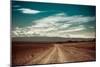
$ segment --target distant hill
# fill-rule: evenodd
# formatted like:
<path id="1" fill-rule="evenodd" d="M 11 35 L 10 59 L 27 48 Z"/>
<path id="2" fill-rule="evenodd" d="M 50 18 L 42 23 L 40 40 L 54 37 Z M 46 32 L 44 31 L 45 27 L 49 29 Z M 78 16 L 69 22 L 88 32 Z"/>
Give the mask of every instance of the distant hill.
<path id="1" fill-rule="evenodd" d="M 12 37 L 12 41 L 17 41 L 30 42 L 62 42 L 75 41 L 95 41 L 95 38 L 70 38 L 56 37 Z"/>

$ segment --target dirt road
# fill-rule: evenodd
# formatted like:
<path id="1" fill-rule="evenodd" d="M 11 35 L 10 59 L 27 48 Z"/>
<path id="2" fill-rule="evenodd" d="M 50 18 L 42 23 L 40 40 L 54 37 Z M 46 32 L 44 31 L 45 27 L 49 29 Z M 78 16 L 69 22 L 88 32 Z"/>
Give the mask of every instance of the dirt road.
<path id="1" fill-rule="evenodd" d="M 41 50 L 37 52 L 33 53 L 35 52 L 32 52 L 32 48 L 30 51 L 29 49 L 27 54 L 30 54 L 28 56 L 24 58 L 25 54 L 24 55 L 20 55 L 21 53 L 18 55 L 20 56 L 19 58 L 16 54 L 16 58 L 18 59 L 14 60 L 13 60 L 15 65 L 23 65 L 38 64 L 43 64 L 58 63 L 70 62 L 81 61 L 86 61 L 95 60 L 95 56 L 93 55 L 95 55 L 95 51 L 93 50 L 81 48 L 71 47 L 65 47 L 64 45 L 58 44 L 53 44 L 53 46 L 45 50 L 41 51 Z M 30 55 L 31 55 L 33 54 L 35 55 L 30 57 Z M 22 59 L 20 62 L 20 57 Z M 27 52 L 22 52 L 25 53 Z M 27 57 L 27 61 L 26 59 Z"/>

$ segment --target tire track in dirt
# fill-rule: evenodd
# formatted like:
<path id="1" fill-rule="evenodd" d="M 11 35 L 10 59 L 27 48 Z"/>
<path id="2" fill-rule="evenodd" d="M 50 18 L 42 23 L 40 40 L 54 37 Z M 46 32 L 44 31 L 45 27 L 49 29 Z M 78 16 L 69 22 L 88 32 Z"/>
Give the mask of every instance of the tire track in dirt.
<path id="1" fill-rule="evenodd" d="M 96 58 L 94 58 L 87 52 L 91 52 L 90 53 L 94 51 L 89 50 L 91 51 L 86 52 L 86 49 L 81 48 L 71 47 L 66 46 L 66 47 L 61 44 L 52 44 L 53 46 L 47 49 L 42 53 L 40 51 L 40 54 L 34 58 L 34 57 L 25 63 L 25 65 L 30 64 L 44 64 L 57 63 L 72 62 L 79 61 L 92 60 L 90 59 L 94 60 Z"/>
<path id="2" fill-rule="evenodd" d="M 42 64 L 40 63 L 39 62 L 44 59 L 42 58 L 44 57 L 53 50 L 53 47 L 50 47 L 50 48 L 41 54 L 37 56 L 37 57 L 32 59 L 28 62 L 25 64 Z"/>

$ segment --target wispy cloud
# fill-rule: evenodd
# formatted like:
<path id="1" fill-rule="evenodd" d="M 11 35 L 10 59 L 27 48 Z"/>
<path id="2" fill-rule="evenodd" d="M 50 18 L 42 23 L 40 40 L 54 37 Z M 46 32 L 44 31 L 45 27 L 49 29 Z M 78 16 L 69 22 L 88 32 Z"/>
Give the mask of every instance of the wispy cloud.
<path id="1" fill-rule="evenodd" d="M 16 27 L 12 32 L 12 36 L 17 37 L 25 37 L 40 36 L 44 36 L 55 37 L 53 36 L 60 37 L 88 37 L 88 35 L 86 34 L 73 34 L 73 33 L 78 31 L 79 32 L 83 30 L 86 30 L 85 26 L 81 24 L 84 23 L 91 22 L 95 20 L 95 17 L 93 16 L 85 16 L 79 15 L 73 16 L 69 16 L 63 13 L 59 13 L 57 14 L 43 18 L 38 20 L 32 21 L 33 23 L 33 25 L 27 26 L 22 28 Z M 72 26 L 73 24 L 77 24 L 77 26 Z M 86 33 L 89 33 L 94 36 L 95 35 L 89 32 Z M 73 27 L 70 27 L 71 26 Z"/>
<path id="2" fill-rule="evenodd" d="M 25 14 L 36 14 L 42 12 L 40 11 L 27 8 L 19 8 L 21 9 L 16 9 L 18 10 Z"/>
<path id="3" fill-rule="evenodd" d="M 83 23 L 90 22 L 95 20 L 95 17 L 93 16 L 85 16 L 79 15 L 71 16 L 67 16 L 67 15 L 63 13 L 60 13 L 58 14 L 44 18 L 36 21 L 32 21 L 34 22 L 38 22 L 39 24 L 39 22 L 48 23 L 48 22 L 53 23 L 58 22 L 62 24 L 63 23 L 71 24 L 74 23 L 78 24 Z"/>

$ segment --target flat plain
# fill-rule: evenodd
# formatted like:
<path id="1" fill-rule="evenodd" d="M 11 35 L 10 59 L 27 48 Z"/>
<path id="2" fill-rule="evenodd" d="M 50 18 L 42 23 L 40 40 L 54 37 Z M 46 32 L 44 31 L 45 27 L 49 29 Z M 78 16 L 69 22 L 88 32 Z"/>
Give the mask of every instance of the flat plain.
<path id="1" fill-rule="evenodd" d="M 30 65 L 45 64 L 54 64 L 63 63 L 78 62 L 91 61 L 95 61 L 96 59 L 96 48 L 95 41 L 77 41 L 69 42 L 71 41 L 67 42 L 50 42 L 52 43 L 44 42 L 40 43 L 42 42 L 25 42 L 19 41 L 21 42 L 12 42 L 12 65 Z"/>

